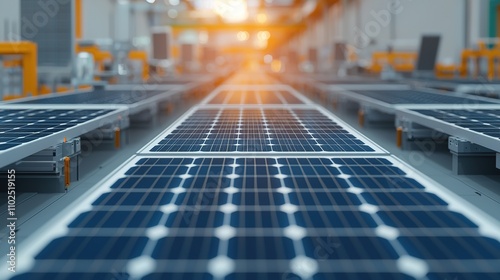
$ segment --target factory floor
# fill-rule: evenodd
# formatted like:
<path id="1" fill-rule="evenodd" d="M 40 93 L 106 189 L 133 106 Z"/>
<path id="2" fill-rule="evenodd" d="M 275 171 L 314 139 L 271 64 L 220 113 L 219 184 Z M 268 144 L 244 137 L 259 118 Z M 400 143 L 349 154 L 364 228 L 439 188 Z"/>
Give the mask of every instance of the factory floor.
<path id="1" fill-rule="evenodd" d="M 23 246 L 22 241 L 34 231 L 56 214 L 66 209 L 79 197 L 86 195 L 87 191 L 109 174 L 180 117 L 191 106 L 197 101 L 191 101 L 176 105 L 174 111 L 168 115 L 159 116 L 154 125 L 138 127 L 134 127 L 129 130 L 129 143 L 119 150 L 96 150 L 83 157 L 81 164 L 81 180 L 73 184 L 67 193 L 50 194 L 40 193 L 19 193 L 22 187 L 18 188 L 17 206 L 18 226 L 17 240 L 21 241 L 19 246 Z M 451 155 L 446 148 L 431 151 L 425 150 L 404 151 L 398 148 L 395 143 L 396 133 L 393 125 L 359 128 L 356 112 L 338 112 L 326 106 L 330 110 L 376 143 L 432 179 L 446 187 L 474 205 L 500 221 L 500 176 L 457 176 L 452 173 L 451 166 Z M 0 219 L 6 220 L 7 216 L 6 193 L 1 193 Z M 7 244 L 3 241 L 6 237 L 7 231 L 4 227 L 0 233 L 0 244 Z"/>

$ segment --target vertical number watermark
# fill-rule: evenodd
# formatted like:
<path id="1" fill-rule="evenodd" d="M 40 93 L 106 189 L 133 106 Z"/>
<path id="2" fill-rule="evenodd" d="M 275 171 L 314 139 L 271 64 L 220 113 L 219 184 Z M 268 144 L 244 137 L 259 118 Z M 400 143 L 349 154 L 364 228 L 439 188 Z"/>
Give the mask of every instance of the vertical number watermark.
<path id="1" fill-rule="evenodd" d="M 14 168 L 13 169 L 8 170 L 8 201 L 7 208 L 8 206 L 7 226 L 9 234 L 8 235 L 8 247 L 9 247 L 7 256 L 8 270 L 12 272 L 16 272 L 16 224 L 17 220 L 16 213 L 16 177 Z"/>

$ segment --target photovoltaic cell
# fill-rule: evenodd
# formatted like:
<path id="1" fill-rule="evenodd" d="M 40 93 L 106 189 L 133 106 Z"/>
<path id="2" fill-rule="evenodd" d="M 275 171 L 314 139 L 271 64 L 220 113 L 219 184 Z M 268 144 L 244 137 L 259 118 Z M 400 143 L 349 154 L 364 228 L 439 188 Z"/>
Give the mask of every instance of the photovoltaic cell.
<path id="1" fill-rule="evenodd" d="M 453 197 L 440 191 L 440 187 L 416 175 L 412 170 L 390 157 L 267 157 L 263 158 L 211 157 L 135 157 L 95 190 L 94 198 L 87 199 L 90 206 L 82 205 L 84 210 L 74 209 L 64 235 L 48 239 L 39 252 L 32 252 L 35 260 L 32 270 L 11 279 L 93 279 L 97 277 L 120 277 L 124 279 L 405 279 L 451 277 L 478 279 L 494 279 L 499 272 L 500 243 L 497 229 L 484 230 L 488 225 L 480 214 L 470 210 Z M 116 273 L 106 274 L 112 266 Z"/>
<path id="2" fill-rule="evenodd" d="M 137 103 L 149 98 L 163 94 L 165 94 L 165 91 L 154 91 L 146 90 L 139 88 L 136 90 L 121 91 L 115 90 L 94 90 L 89 92 L 85 92 L 65 95 L 60 95 L 52 97 L 42 98 L 24 101 L 16 102 L 16 104 L 120 104 L 127 105 Z"/>
<path id="3" fill-rule="evenodd" d="M 500 138 L 500 109 L 480 109 L 468 110 L 437 109 L 433 110 L 412 110 L 420 114 L 440 120 L 453 125 L 496 138 Z"/>
<path id="4" fill-rule="evenodd" d="M 105 115 L 115 110 L 103 109 L 49 109 L 0 109 L 0 151 L 16 147 L 65 130 L 90 121 Z"/>
<path id="5" fill-rule="evenodd" d="M 212 98 L 209 104 L 229 104 L 233 105 L 237 104 L 239 105 L 270 104 L 302 104 L 304 103 L 294 95 L 288 91 L 275 91 L 253 90 L 232 90 L 230 91 L 222 91 Z"/>
<path id="6" fill-rule="evenodd" d="M 373 147 L 321 112 L 316 109 L 250 109 L 246 108 L 234 109 L 198 109 L 178 125 L 166 133 L 163 139 L 156 142 L 147 152 L 161 153 L 168 152 L 375 152 Z"/>
<path id="7" fill-rule="evenodd" d="M 499 104 L 492 101 L 488 101 L 465 97 L 455 96 L 451 93 L 447 94 L 440 94 L 422 91 L 414 90 L 356 90 L 355 93 L 365 97 L 369 97 L 382 102 L 395 105 L 400 104 L 461 104 L 465 105 L 470 104 Z"/>

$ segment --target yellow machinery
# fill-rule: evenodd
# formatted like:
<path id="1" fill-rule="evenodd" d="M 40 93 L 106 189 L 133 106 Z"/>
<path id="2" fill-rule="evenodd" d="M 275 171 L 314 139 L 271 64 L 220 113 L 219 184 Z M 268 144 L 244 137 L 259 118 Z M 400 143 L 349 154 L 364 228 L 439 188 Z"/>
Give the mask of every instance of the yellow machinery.
<path id="1" fill-rule="evenodd" d="M 389 65 L 397 72 L 412 72 L 417 58 L 417 54 L 413 52 L 374 52 L 372 55 L 372 63 L 368 70 L 372 73 L 380 73 L 383 69 L 384 65 Z"/>
<path id="2" fill-rule="evenodd" d="M 23 77 L 23 89 L 21 95 L 8 95 L 4 96 L 4 100 L 6 100 L 24 97 L 31 95 L 36 97 L 38 94 L 37 59 L 37 46 L 35 43 L 24 41 L 19 42 L 0 42 L 0 55 L 17 55 L 21 56 L 20 65 L 23 69 L 22 79 Z"/>
<path id="3" fill-rule="evenodd" d="M 493 38 L 488 41 L 497 41 L 493 48 L 488 48 L 486 41 L 482 40 L 478 41 L 478 49 L 466 49 L 462 51 L 460 65 L 450 65 L 446 66 L 437 64 L 436 71 L 437 76 L 443 78 L 453 78 L 457 72 L 462 78 L 466 78 L 470 76 L 477 78 L 480 73 L 480 65 L 481 61 L 487 61 L 487 78 L 490 80 L 500 78 L 500 42 L 497 38 Z M 470 66 L 473 66 L 473 73 L 469 74 Z"/>

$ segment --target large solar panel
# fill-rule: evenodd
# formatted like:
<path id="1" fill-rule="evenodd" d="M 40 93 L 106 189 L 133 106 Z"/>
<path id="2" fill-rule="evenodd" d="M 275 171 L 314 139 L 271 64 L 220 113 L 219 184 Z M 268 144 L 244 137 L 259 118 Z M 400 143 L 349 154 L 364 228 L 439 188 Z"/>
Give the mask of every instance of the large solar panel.
<path id="1" fill-rule="evenodd" d="M 497 279 L 500 272 L 500 226 L 489 217 L 391 157 L 266 157 L 245 158 L 231 157 L 134 157 L 93 189 L 91 193 L 32 236 L 28 247 L 19 252 L 26 260 L 18 268 L 22 273 L 13 279 L 241 279 Z"/>
<path id="2" fill-rule="evenodd" d="M 315 82 L 324 83 L 324 84 L 333 85 L 377 85 L 398 84 L 403 85 L 404 83 L 400 81 L 394 80 L 367 79 L 351 78 L 352 79 L 347 78 L 341 79 L 343 78 L 335 78 L 329 79 L 322 78 L 318 79 L 315 79 Z"/>
<path id="3" fill-rule="evenodd" d="M 163 133 L 141 152 L 146 153 L 189 152 L 323 152 L 350 153 L 357 152 L 376 153 L 385 153 L 370 141 L 351 129 L 345 124 L 322 110 L 309 107 L 303 108 L 292 108 L 280 107 L 270 108 L 225 107 L 218 109 L 210 109 L 196 108 L 173 126 Z"/>
<path id="4" fill-rule="evenodd" d="M 496 151 L 500 151 L 500 106 L 488 106 L 493 108 L 482 107 L 475 106 L 478 108 L 469 109 L 437 108 L 415 109 L 400 111 L 397 114 L 402 116 L 406 120 L 420 124 L 443 132 L 453 136 L 458 136 L 474 143 L 478 144 Z"/>
<path id="5" fill-rule="evenodd" d="M 52 96 L 45 98 L 37 98 L 29 100 L 16 102 L 15 104 L 121 104 L 125 105 L 137 103 L 149 98 L 165 94 L 165 91 L 155 91 L 147 90 L 144 88 L 140 87 L 135 90 L 124 91 L 110 90 L 101 90 L 99 89 L 91 91 L 71 94 Z"/>
<path id="6" fill-rule="evenodd" d="M 256 104 L 301 104 L 305 103 L 302 101 L 289 91 L 256 90 L 255 90 L 222 90 L 210 100 L 209 104 L 223 104 L 240 105 L 249 104 L 247 105 Z"/>
<path id="7" fill-rule="evenodd" d="M 124 109 L 111 108 L 87 109 L 61 109 L 41 108 L 37 109 L 17 106 L 13 108 L 3 106 L 0 110 L 0 155 L 1 159 L 0 166 L 6 165 L 23 158 L 48 147 L 62 142 L 64 138 L 70 138 L 82 135 L 92 130 L 112 123 L 127 116 Z"/>
<path id="8" fill-rule="evenodd" d="M 376 90 L 360 90 L 355 92 L 355 94 L 375 99 L 375 100 L 394 105 L 401 104 L 465 104 L 463 105 L 472 104 L 494 104 L 498 102 L 483 100 L 485 99 L 472 98 L 464 96 L 458 96 L 451 94 L 441 94 L 417 90 L 396 90 L 392 91 L 382 90 L 374 91 Z"/>

